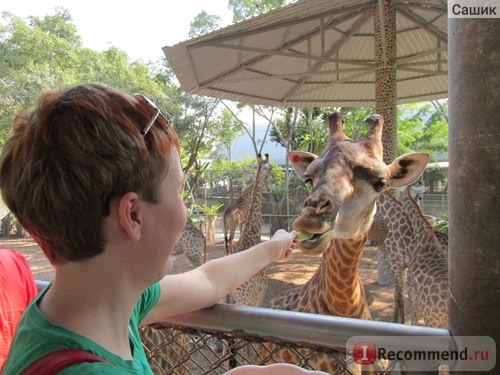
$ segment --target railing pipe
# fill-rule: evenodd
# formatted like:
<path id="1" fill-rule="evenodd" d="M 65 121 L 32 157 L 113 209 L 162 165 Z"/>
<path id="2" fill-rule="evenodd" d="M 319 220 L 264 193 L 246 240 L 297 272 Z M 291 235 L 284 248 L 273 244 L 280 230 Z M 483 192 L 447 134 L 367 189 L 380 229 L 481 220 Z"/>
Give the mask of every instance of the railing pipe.
<path id="1" fill-rule="evenodd" d="M 211 307 L 188 313 L 167 318 L 160 322 L 169 325 L 187 327 L 201 331 L 229 333 L 241 332 L 249 336 L 256 336 L 262 338 L 278 338 L 285 341 L 306 343 L 311 345 L 341 350 L 345 349 L 347 341 L 354 336 L 376 336 L 393 337 L 414 336 L 451 337 L 448 330 L 428 327 L 358 319 L 280 310 L 266 308 L 224 304 L 217 304 Z M 447 350 L 446 340 L 426 340 L 425 345 L 428 350 Z M 50 283 L 46 281 L 36 280 L 39 291 Z"/>
<path id="2" fill-rule="evenodd" d="M 418 336 L 451 337 L 448 330 L 427 327 L 357 319 L 305 313 L 247 306 L 223 304 L 217 304 L 212 307 L 189 313 L 167 318 L 164 323 L 210 331 L 230 332 L 241 331 L 248 335 L 266 338 L 275 337 L 288 341 L 299 342 L 336 349 L 341 348 L 345 349 L 346 342 L 354 336 Z M 436 347 L 427 349 L 444 350 L 443 344 L 444 340 L 437 340 Z"/>

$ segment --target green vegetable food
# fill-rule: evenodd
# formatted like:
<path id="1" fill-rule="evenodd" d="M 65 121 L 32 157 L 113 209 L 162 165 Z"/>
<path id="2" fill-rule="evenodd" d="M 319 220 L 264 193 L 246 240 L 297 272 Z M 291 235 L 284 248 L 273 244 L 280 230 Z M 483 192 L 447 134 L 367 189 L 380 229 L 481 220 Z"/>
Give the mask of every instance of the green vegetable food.
<path id="1" fill-rule="evenodd" d="M 296 235 L 296 239 L 300 241 L 304 241 L 309 239 L 313 237 L 314 235 L 315 234 L 304 231 L 297 231 Z"/>

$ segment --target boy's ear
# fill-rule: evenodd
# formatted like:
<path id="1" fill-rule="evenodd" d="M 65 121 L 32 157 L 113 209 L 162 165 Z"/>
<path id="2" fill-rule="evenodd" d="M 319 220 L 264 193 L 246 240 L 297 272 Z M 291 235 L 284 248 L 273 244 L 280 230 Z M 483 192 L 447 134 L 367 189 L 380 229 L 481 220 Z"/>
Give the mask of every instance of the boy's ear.
<path id="1" fill-rule="evenodd" d="M 142 220 L 142 216 L 140 208 L 138 204 L 138 194 L 134 192 L 130 192 L 123 195 L 120 199 L 118 203 L 118 222 L 120 227 L 132 240 L 137 241 L 141 238 Z"/>

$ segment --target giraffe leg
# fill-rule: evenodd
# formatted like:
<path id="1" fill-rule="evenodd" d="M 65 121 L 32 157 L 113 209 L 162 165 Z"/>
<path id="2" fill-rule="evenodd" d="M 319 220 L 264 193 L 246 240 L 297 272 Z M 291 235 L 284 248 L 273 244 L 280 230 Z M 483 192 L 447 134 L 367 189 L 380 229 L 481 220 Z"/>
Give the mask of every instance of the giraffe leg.
<path id="1" fill-rule="evenodd" d="M 398 323 L 404 323 L 404 316 L 402 321 L 401 322 L 401 318 L 404 313 L 402 310 L 404 309 L 404 302 L 402 298 L 402 289 L 400 284 L 398 280 L 396 280 L 394 296 L 395 302 L 394 311 L 393 322 Z"/>
<path id="2" fill-rule="evenodd" d="M 226 255 L 234 253 L 233 252 L 233 245 L 236 229 L 238 225 L 237 223 L 231 222 L 229 223 L 228 224 L 228 236 L 225 236 Z"/>
<path id="3" fill-rule="evenodd" d="M 418 318 L 419 306 L 417 294 L 418 292 L 415 285 L 412 280 L 409 271 L 408 276 L 408 280 L 407 285 L 408 283 L 409 304 L 411 317 L 411 324 L 414 325 L 418 324 Z"/>
<path id="4" fill-rule="evenodd" d="M 395 292 L 395 308 L 393 320 L 396 323 L 400 323 L 405 324 L 405 306 L 403 284 L 403 270 L 398 269 L 396 273 Z"/>

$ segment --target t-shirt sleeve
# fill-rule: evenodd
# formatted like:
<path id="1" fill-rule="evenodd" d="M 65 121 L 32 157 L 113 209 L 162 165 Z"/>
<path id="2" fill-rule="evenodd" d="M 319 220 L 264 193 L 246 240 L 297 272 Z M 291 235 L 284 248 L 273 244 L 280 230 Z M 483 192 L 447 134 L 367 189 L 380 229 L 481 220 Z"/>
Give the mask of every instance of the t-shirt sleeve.
<path id="1" fill-rule="evenodd" d="M 139 300 L 134 310 L 134 316 L 137 320 L 136 321 L 137 326 L 145 317 L 157 303 L 160 297 L 160 288 L 159 283 L 155 283 L 149 287 L 144 291 Z"/>

